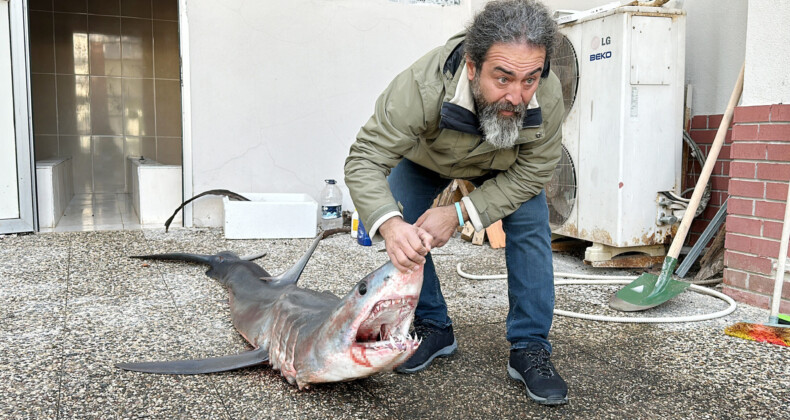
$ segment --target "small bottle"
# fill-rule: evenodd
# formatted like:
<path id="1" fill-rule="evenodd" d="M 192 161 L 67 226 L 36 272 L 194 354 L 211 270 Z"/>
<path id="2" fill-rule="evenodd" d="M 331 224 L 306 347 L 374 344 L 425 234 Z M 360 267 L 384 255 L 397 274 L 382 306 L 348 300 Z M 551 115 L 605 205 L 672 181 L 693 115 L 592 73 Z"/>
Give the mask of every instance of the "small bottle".
<path id="1" fill-rule="evenodd" d="M 350 233 L 352 238 L 356 239 L 358 235 L 359 217 L 358 211 L 355 209 L 352 215 Z"/>
<path id="2" fill-rule="evenodd" d="M 342 193 L 336 184 L 335 179 L 329 179 L 325 180 L 326 184 L 321 194 L 321 202 L 322 210 L 321 229 L 325 231 L 330 229 L 341 228 L 343 224 L 342 217 Z"/>
<path id="3" fill-rule="evenodd" d="M 371 246 L 372 242 L 362 222 L 359 220 L 358 227 L 357 236 L 357 240 L 358 244 L 365 246 Z"/>

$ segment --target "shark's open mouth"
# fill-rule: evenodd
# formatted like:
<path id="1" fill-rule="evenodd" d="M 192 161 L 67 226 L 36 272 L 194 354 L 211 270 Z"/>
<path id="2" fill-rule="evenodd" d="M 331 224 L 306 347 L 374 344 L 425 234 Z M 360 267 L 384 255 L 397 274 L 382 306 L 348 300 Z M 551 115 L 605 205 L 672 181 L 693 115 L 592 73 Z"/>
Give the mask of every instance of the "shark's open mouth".
<path id="1" fill-rule="evenodd" d="M 417 345 L 417 340 L 408 334 L 409 325 L 418 297 L 404 297 L 396 299 L 378 301 L 367 316 L 361 323 L 356 333 L 356 344 L 372 349 L 388 348 L 392 350 L 405 350 Z"/>

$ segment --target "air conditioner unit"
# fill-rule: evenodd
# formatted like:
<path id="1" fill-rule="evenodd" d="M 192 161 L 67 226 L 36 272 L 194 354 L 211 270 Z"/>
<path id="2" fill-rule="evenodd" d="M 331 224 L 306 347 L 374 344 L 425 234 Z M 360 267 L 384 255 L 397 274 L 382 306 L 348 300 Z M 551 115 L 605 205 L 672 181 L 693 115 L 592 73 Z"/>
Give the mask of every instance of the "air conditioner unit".
<path id="1" fill-rule="evenodd" d="M 661 192 L 680 193 L 683 116 L 685 37 L 685 15 L 682 10 L 647 7 L 620 6 L 592 14 L 583 12 L 576 20 L 573 15 L 560 18 L 560 41 L 552 57 L 551 67 L 562 81 L 566 112 L 563 124 L 563 155 L 552 180 L 546 188 L 553 234 L 594 242 L 584 257 L 588 261 L 604 260 L 621 252 L 637 250 L 653 255 L 664 255 L 664 244 L 670 241 L 675 220 Z"/>

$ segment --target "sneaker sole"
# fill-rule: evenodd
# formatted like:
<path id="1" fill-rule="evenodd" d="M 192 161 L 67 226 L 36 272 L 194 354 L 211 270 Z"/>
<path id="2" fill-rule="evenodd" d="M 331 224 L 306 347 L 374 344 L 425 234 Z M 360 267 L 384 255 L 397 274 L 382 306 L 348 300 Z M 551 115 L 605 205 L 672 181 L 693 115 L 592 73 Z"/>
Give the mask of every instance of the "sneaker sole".
<path id="1" fill-rule="evenodd" d="M 454 354 L 457 350 L 457 341 L 454 337 L 454 340 L 452 344 L 448 346 L 441 349 L 432 355 L 423 363 L 419 365 L 412 368 L 405 368 L 399 367 L 393 370 L 398 373 L 403 373 L 407 374 L 414 373 L 421 371 L 427 368 L 432 362 L 435 358 L 440 357 L 448 357 Z"/>
<path id="2" fill-rule="evenodd" d="M 541 397 L 531 392 L 524 379 L 522 375 L 518 371 L 514 369 L 508 364 L 507 370 L 510 378 L 514 380 L 518 381 L 524 384 L 528 395 L 531 399 L 540 404 L 547 405 L 560 405 L 568 403 L 568 397 L 559 398 L 555 397 Z"/>

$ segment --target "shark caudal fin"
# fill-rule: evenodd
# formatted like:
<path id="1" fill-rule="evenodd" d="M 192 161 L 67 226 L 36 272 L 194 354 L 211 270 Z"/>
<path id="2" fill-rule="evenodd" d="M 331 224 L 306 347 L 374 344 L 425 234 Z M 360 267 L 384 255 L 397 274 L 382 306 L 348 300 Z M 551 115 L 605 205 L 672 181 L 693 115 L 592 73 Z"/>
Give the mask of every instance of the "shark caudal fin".
<path id="1" fill-rule="evenodd" d="M 193 374 L 202 374 L 228 371 L 253 366 L 260 365 L 268 362 L 268 351 L 260 348 L 238 354 L 212 358 L 174 361 L 149 362 L 129 363 L 118 363 L 115 366 L 121 369 L 138 372 L 162 374 L 178 374 L 182 375 Z"/>
<path id="2" fill-rule="evenodd" d="M 319 233 L 314 239 L 310 247 L 296 263 L 291 268 L 277 276 L 269 277 L 261 277 L 262 280 L 275 284 L 296 284 L 307 263 L 323 237 L 323 233 Z"/>

